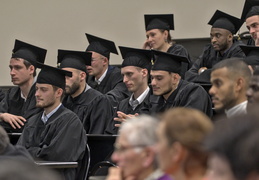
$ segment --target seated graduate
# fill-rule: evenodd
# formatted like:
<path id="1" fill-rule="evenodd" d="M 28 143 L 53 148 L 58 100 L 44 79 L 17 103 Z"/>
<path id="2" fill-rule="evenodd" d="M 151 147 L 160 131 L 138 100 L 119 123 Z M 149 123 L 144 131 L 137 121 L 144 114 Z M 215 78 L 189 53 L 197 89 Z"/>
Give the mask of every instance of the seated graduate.
<path id="1" fill-rule="evenodd" d="M 258 133 L 259 125 L 258 110 L 258 106 L 254 106 L 255 108 L 255 112 L 240 116 L 235 117 L 230 119 L 222 119 L 215 124 L 215 127 L 211 134 L 208 136 L 204 144 L 206 149 L 211 153 L 209 158 L 208 165 L 208 171 L 206 179 L 211 180 L 216 180 L 220 179 L 229 180 L 254 180 L 259 178 L 259 169 L 258 165 L 259 157 L 259 131 Z"/>
<path id="2" fill-rule="evenodd" d="M 0 117 L 1 121 L 0 124 L 4 127 L 6 131 L 11 132 L 21 132 L 25 122 L 33 115 L 41 111 L 42 109 L 36 107 L 35 92 L 35 86 L 36 66 L 36 62 L 44 63 L 46 54 L 46 50 L 24 42 L 15 39 L 15 44 L 9 66 L 12 83 L 17 86 L 9 89 L 5 97 L 0 104 Z"/>
<path id="3" fill-rule="evenodd" d="M 5 93 L 4 93 L 3 89 L 0 88 L 0 102 L 4 99 L 5 95 Z"/>
<path id="4" fill-rule="evenodd" d="M 185 72 L 191 67 L 192 63 L 192 61 L 188 52 L 182 45 L 178 44 L 175 43 L 172 39 L 170 34 L 170 30 L 174 30 L 174 15 L 172 14 L 147 14 L 145 15 L 144 16 L 145 20 L 146 38 L 147 38 L 143 46 L 143 49 L 147 49 L 149 50 L 151 49 L 164 52 L 170 53 L 176 55 L 184 56 L 188 59 L 188 63 L 182 61 L 181 72 L 180 76 L 184 79 Z"/>
<path id="5" fill-rule="evenodd" d="M 89 74 L 88 81 L 87 81 L 90 86 L 95 89 L 106 95 L 112 104 L 114 108 L 117 107 L 118 103 L 129 96 L 129 93 L 124 83 L 123 82 L 119 67 L 109 65 L 110 53 L 118 54 L 116 47 L 114 42 L 104 39 L 88 34 L 86 34 L 87 38 L 89 42 L 89 46 L 87 47 L 86 51 L 92 53 L 92 59 L 91 66 L 87 66 L 87 71 Z"/>
<path id="6" fill-rule="evenodd" d="M 154 58 L 155 62 L 151 70 L 151 83 L 154 96 L 150 96 L 150 103 L 149 107 L 142 108 L 143 112 L 147 110 L 151 113 L 159 113 L 163 112 L 168 109 L 174 107 L 188 107 L 200 110 L 206 114 L 210 117 L 212 116 L 212 105 L 211 100 L 208 94 L 200 85 L 182 80 L 179 74 L 181 70 L 181 62 L 185 62 L 187 61 L 186 57 L 179 56 L 167 53 L 152 50 L 154 53 Z"/>
<path id="7" fill-rule="evenodd" d="M 246 57 L 238 45 L 244 44 L 242 42 L 235 39 L 234 36 L 243 24 L 242 20 L 225 13 L 221 11 L 217 10 L 212 17 L 208 24 L 212 26 L 210 33 L 211 43 L 205 46 L 203 52 L 200 56 L 194 63 L 192 67 L 186 72 L 185 76 L 185 80 L 192 82 L 204 83 L 209 84 L 210 82 L 210 78 L 211 68 L 217 63 L 225 59 L 233 57 L 239 57 L 241 58 Z"/>
<path id="8" fill-rule="evenodd" d="M 110 120 L 113 116 L 114 110 L 110 102 L 105 95 L 94 89 L 89 86 L 86 82 L 87 75 L 86 72 L 86 65 L 91 65 L 91 59 L 92 53 L 87 52 L 62 50 L 58 50 L 58 63 L 60 63 L 60 68 L 68 71 L 72 72 L 72 77 L 66 76 L 66 86 L 65 91 L 67 96 L 63 99 L 63 105 L 67 108 L 71 110 L 76 114 L 77 114 L 83 125 L 87 134 L 104 134 L 104 130 L 110 125 L 108 125 L 114 122 Z"/>
<path id="9" fill-rule="evenodd" d="M 36 82 L 36 91 L 35 95 L 37 104 L 35 105 L 38 107 L 44 108 L 44 112 L 41 112 L 31 117 L 25 126 L 22 134 L 17 143 L 17 144 L 25 147 L 35 159 L 40 159 L 50 161 L 80 161 L 84 155 L 87 139 L 85 131 L 81 122 L 77 115 L 63 106 L 61 102 L 64 94 L 65 84 L 65 76 L 72 76 L 71 72 L 45 65 L 38 65 L 41 69 Z M 76 176 L 76 169 L 61 169 L 60 171 L 64 179 L 69 180 L 74 180 Z"/>
<path id="10" fill-rule="evenodd" d="M 251 45 L 259 46 L 259 1 L 257 0 L 246 0 L 244 5 L 243 10 L 241 17 L 241 18 L 244 22 L 245 20 L 246 26 L 251 36 L 251 38 L 248 42 L 248 43 L 246 44 Z"/>
<path id="11" fill-rule="evenodd" d="M 128 91 L 132 93 L 131 96 L 121 101 L 116 109 L 117 113 L 114 119 L 115 121 L 120 117 L 124 115 L 133 114 L 131 115 L 139 114 L 141 109 L 144 105 L 148 107 L 149 102 L 149 98 L 152 90 L 148 86 L 149 75 L 152 64 L 151 65 L 152 53 L 150 50 L 148 50 L 131 48 L 119 46 L 122 56 L 123 60 L 121 68 L 121 73 L 123 77 L 123 81 L 128 89 Z M 118 128 L 115 128 L 113 125 L 113 129 L 116 131 L 113 133 L 117 133 Z M 115 122 L 116 125 L 120 122 Z"/>
<path id="12" fill-rule="evenodd" d="M 254 70 L 259 67 L 259 48 L 258 46 L 254 46 L 240 45 L 240 47 L 245 54 L 247 56 L 244 59 L 244 60 L 248 65 L 248 66 L 252 72 L 252 74 Z"/>
<path id="13" fill-rule="evenodd" d="M 0 126 L 0 161 L 5 160 L 24 160 L 33 161 L 33 159 L 32 157 L 27 150 L 23 146 L 15 145 L 15 146 L 10 143 L 10 140 L 7 133 L 6 132 L 3 128 L 3 127 Z"/>
<path id="14" fill-rule="evenodd" d="M 162 171 L 168 174 L 175 180 L 204 180 L 205 172 L 206 174 L 208 153 L 203 150 L 202 143 L 207 135 L 212 131 L 213 126 L 211 120 L 203 113 L 197 110 L 189 108 L 178 107 L 168 110 L 162 115 L 158 130 L 157 132 L 158 136 L 158 140 L 157 149 L 159 165 Z"/>
<path id="15" fill-rule="evenodd" d="M 141 180 L 170 180 L 170 178 L 166 175 L 158 168 L 157 161 L 156 148 L 157 138 L 156 131 L 158 124 L 158 120 L 150 116 L 144 115 L 140 115 L 133 118 L 126 122 L 122 123 L 120 128 L 119 135 L 115 143 L 115 150 L 112 156 L 112 160 L 117 163 L 118 167 L 109 168 L 109 175 L 106 180 L 132 179 Z"/>
<path id="16" fill-rule="evenodd" d="M 231 59 L 226 59 L 218 63 L 212 68 L 211 77 L 211 83 L 212 85 L 209 91 L 210 96 L 211 95 L 215 110 L 217 115 L 226 115 L 229 119 L 229 117 L 238 116 L 242 114 L 247 114 L 247 101 L 246 92 L 248 88 L 251 77 L 251 72 L 247 65 L 243 59 L 235 58 L 229 58 Z"/>

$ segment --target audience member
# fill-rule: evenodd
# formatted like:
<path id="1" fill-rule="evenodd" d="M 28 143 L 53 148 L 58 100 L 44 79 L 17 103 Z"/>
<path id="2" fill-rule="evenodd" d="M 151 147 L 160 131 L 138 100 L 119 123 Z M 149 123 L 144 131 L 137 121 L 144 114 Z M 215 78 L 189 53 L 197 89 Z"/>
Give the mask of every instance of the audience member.
<path id="1" fill-rule="evenodd" d="M 194 109 L 186 108 L 174 108 L 165 112 L 162 116 L 162 120 L 160 123 L 158 130 L 158 142 L 157 146 L 159 165 L 162 171 L 168 174 L 175 180 L 200 180 L 204 179 L 205 174 L 207 166 L 207 161 L 208 155 L 204 150 L 203 152 L 202 143 L 204 139 L 211 131 L 213 126 L 211 121 L 206 115 L 201 112 Z"/>
<path id="2" fill-rule="evenodd" d="M 242 20 L 225 13 L 217 10 L 212 17 L 208 24 L 212 26 L 210 33 L 211 43 L 205 46 L 203 52 L 200 56 L 194 63 L 192 67 L 186 73 L 186 80 L 188 81 L 202 83 L 210 83 L 210 78 L 211 68 L 217 63 L 225 59 L 233 57 L 238 57 L 242 58 L 246 56 L 244 54 L 239 46 L 243 43 L 235 39 L 234 36 L 243 24 Z"/>
<path id="3" fill-rule="evenodd" d="M 249 83 L 249 86 L 247 91 L 246 94 L 248 102 L 247 107 L 247 111 L 250 112 L 253 108 L 255 105 L 259 105 L 259 69 L 257 68 L 256 68 L 251 79 Z"/>
<path id="4" fill-rule="evenodd" d="M 259 46 L 259 10 L 259 1 L 257 0 L 246 0 L 244 5 L 242 14 L 241 19 L 245 21 L 246 22 L 246 26 L 249 31 L 250 34 L 253 40 L 253 42 L 248 42 L 248 44 L 253 44 L 251 45 Z"/>
<path id="5" fill-rule="evenodd" d="M 45 58 L 46 54 L 46 50 L 26 43 L 18 40 L 16 40 L 9 66 L 12 83 L 18 86 L 9 89 L 5 97 L 0 104 L 0 118 L 2 121 L 0 124 L 9 132 L 21 132 L 25 122 L 33 115 L 41 111 L 41 109 L 35 107 L 36 103 L 35 96 L 35 82 L 34 78 L 36 75 L 36 68 L 35 66 L 36 62 L 44 63 Z"/>
<path id="6" fill-rule="evenodd" d="M 223 119 L 217 122 L 213 131 L 205 141 L 205 146 L 207 150 L 211 153 L 208 163 L 208 167 L 207 180 L 216 180 L 220 179 L 229 180 L 251 180 L 258 179 L 259 175 L 259 168 L 258 164 L 259 158 L 259 145 L 258 143 L 259 139 L 259 135 L 258 131 L 259 125 L 258 112 L 255 114 L 251 113 L 251 114 L 244 115 L 233 118 L 227 120 Z M 258 106 L 256 106 L 256 111 L 258 111 Z"/>
<path id="7" fill-rule="evenodd" d="M 109 65 L 110 53 L 118 54 L 115 44 L 111 41 L 107 40 L 88 34 L 86 34 L 87 38 L 89 42 L 89 46 L 87 47 L 86 51 L 92 53 L 92 59 L 91 66 L 87 66 L 87 72 L 89 73 L 88 84 L 93 88 L 99 91 L 104 94 L 106 94 L 108 98 L 112 103 L 113 107 L 117 107 L 118 103 L 129 96 L 129 93 L 124 83 L 123 82 L 119 67 Z"/>
<path id="8" fill-rule="evenodd" d="M 207 114 L 209 117 L 212 116 L 212 104 L 209 96 L 207 92 L 200 86 L 194 83 L 190 83 L 184 80 L 182 80 L 179 74 L 181 69 L 181 62 L 185 62 L 188 60 L 184 57 L 178 56 L 166 53 L 153 50 L 155 57 L 154 56 L 155 62 L 151 70 L 151 77 L 152 81 L 151 83 L 153 91 L 154 96 L 150 97 L 150 101 L 149 112 L 162 112 L 172 107 L 189 107 L 197 109 Z"/>
<path id="9" fill-rule="evenodd" d="M 255 46 L 248 46 L 242 45 L 244 46 L 240 46 L 240 47 L 245 54 L 246 56 L 244 60 L 248 65 L 248 66 L 252 72 L 258 67 L 259 67 L 259 47 Z"/>
<path id="10" fill-rule="evenodd" d="M 114 167 L 109 169 L 109 175 L 107 180 L 127 179 L 148 180 L 152 179 L 157 180 L 166 180 L 170 178 L 158 169 L 157 162 L 155 146 L 157 142 L 156 129 L 158 124 L 158 120 L 146 115 L 140 115 L 122 124 L 120 128 L 119 135 L 116 141 L 115 146 L 115 150 L 112 156 L 112 160 L 116 162 L 119 168 Z"/>
<path id="11" fill-rule="evenodd" d="M 251 76 L 251 72 L 248 67 L 246 63 L 241 59 L 236 58 L 227 59 L 222 61 L 215 65 L 212 69 L 211 78 L 211 82 L 212 86 L 209 91 L 209 93 L 212 97 L 212 101 L 214 105 L 215 111 L 219 114 L 224 114 L 228 117 L 238 116 L 242 114 L 246 114 L 247 102 L 246 91 L 247 91 Z"/>
<path id="12" fill-rule="evenodd" d="M 144 49 L 150 50 L 151 49 L 169 53 L 176 55 L 184 56 L 186 57 L 188 61 L 186 62 L 182 62 L 181 70 L 180 74 L 184 79 L 185 72 L 191 67 L 192 63 L 192 61 L 188 52 L 182 45 L 177 44 L 173 42 L 170 34 L 170 30 L 174 30 L 174 15 L 172 14 L 150 14 L 148 15 L 144 15 L 145 21 L 146 36 L 147 38 L 143 46 L 143 50 Z"/>
<path id="13" fill-rule="evenodd" d="M 72 73 L 68 71 L 62 70 L 46 65 L 41 65 L 41 69 L 36 82 L 36 94 L 35 94 L 37 103 L 36 106 L 39 107 L 44 108 L 44 112 L 39 113 L 31 117 L 27 124 L 25 126 L 22 134 L 17 144 L 25 147 L 35 159 L 40 159 L 50 161 L 80 161 L 84 154 L 86 146 L 86 134 L 80 120 L 76 114 L 64 107 L 61 103 L 65 87 L 65 76 L 72 76 Z M 64 169 L 60 171 L 62 175 L 66 180 L 74 180 L 76 175 L 76 169 Z"/>
<path id="14" fill-rule="evenodd" d="M 118 126 L 123 116 L 131 114 L 134 115 L 139 114 L 142 107 L 144 106 L 148 106 L 149 102 L 149 98 L 152 90 L 151 91 L 148 85 L 149 75 L 152 64 L 151 65 L 152 54 L 150 50 L 138 49 L 123 47 L 119 47 L 122 55 L 123 60 L 121 69 L 121 73 L 123 77 L 123 81 L 128 89 L 128 91 L 132 93 L 131 96 L 121 101 L 118 106 L 116 110 L 117 114 L 114 120 L 117 121 L 115 125 Z M 118 128 L 113 127 L 116 134 L 118 129 Z"/>
<path id="15" fill-rule="evenodd" d="M 105 129 L 109 126 L 112 126 L 113 121 L 108 121 L 113 118 L 114 110 L 111 104 L 105 95 L 96 90 L 91 88 L 86 82 L 86 64 L 91 65 L 91 53 L 86 52 L 76 51 L 58 50 L 58 63 L 60 63 L 60 68 L 68 71 L 72 72 L 72 77 L 66 77 L 66 86 L 65 91 L 67 95 L 63 101 L 63 105 L 67 108 L 71 110 L 76 114 L 77 114 L 83 125 L 87 134 L 104 134 Z"/>

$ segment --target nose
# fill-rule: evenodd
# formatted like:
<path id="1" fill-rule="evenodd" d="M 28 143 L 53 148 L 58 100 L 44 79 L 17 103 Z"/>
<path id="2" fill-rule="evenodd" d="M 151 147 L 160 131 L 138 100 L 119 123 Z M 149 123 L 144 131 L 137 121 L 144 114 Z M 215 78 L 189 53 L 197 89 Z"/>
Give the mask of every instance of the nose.
<path id="1" fill-rule="evenodd" d="M 155 79 L 151 79 L 151 84 L 152 86 L 156 85 L 156 83 Z"/>
<path id="2" fill-rule="evenodd" d="M 250 35 L 251 34 L 256 32 L 255 28 L 251 27 L 249 30 Z"/>
<path id="3" fill-rule="evenodd" d="M 213 36 L 211 39 L 211 43 L 215 43 L 217 40 L 215 39 L 217 38 Z"/>
<path id="4" fill-rule="evenodd" d="M 111 158 L 113 162 L 114 161 L 116 164 L 119 160 L 119 156 L 118 152 L 114 151 Z"/>
<path id="5" fill-rule="evenodd" d="M 214 87 L 212 86 L 209 91 L 210 96 L 211 95 L 214 95 L 215 93 Z"/>
<path id="6" fill-rule="evenodd" d="M 10 69 L 10 75 L 15 75 L 15 70 L 14 69 Z"/>
<path id="7" fill-rule="evenodd" d="M 128 80 L 127 76 L 123 76 L 123 81 L 125 84 Z"/>

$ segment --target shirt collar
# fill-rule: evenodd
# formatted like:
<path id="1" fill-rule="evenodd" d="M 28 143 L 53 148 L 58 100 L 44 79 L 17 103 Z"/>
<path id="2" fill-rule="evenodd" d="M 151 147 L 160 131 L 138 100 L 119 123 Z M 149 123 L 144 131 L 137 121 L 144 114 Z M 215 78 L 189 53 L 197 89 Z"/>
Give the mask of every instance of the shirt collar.
<path id="1" fill-rule="evenodd" d="M 105 77 L 107 73 L 108 69 L 109 68 L 107 68 L 100 78 L 97 80 L 95 77 L 95 80 L 99 85 Z"/>
<path id="2" fill-rule="evenodd" d="M 45 112 L 45 110 L 42 115 L 42 119 L 44 119 L 45 117 L 46 121 L 45 124 L 49 118 L 59 109 L 62 104 L 60 103 L 56 108 L 46 115 Z"/>
<path id="3" fill-rule="evenodd" d="M 148 95 L 150 89 L 148 86 L 147 89 L 135 100 L 133 98 L 133 93 L 131 96 L 129 102 L 129 103 L 132 107 L 133 101 L 139 101 L 138 102 L 140 105 L 144 100 L 147 95 Z"/>
<path id="4" fill-rule="evenodd" d="M 241 114 L 246 114 L 247 112 L 246 107 L 247 109 L 247 102 L 249 101 L 245 101 L 235 106 L 228 110 L 225 110 L 226 116 L 229 118 L 234 116 L 243 115 Z"/>

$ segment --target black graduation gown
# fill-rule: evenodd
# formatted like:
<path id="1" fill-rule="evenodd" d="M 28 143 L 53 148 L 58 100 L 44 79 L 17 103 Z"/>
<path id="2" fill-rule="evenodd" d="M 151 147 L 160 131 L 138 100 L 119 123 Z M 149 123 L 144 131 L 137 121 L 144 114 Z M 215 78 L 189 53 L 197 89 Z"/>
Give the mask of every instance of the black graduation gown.
<path id="1" fill-rule="evenodd" d="M 152 90 L 150 88 L 149 92 L 141 104 L 139 104 L 133 111 L 133 109 L 129 103 L 130 97 L 127 98 L 121 101 L 116 109 L 116 112 L 119 111 L 120 111 L 126 114 L 136 114 L 136 113 L 140 114 L 142 113 L 141 110 L 143 107 L 149 106 L 149 98 Z M 117 134 L 118 132 L 118 127 L 115 127 L 115 124 L 119 124 L 121 122 L 113 121 L 112 126 L 109 127 L 111 128 L 107 128 L 105 133 L 108 134 Z M 115 116 L 116 117 L 117 117 L 117 113 L 114 114 L 113 120 Z"/>
<path id="2" fill-rule="evenodd" d="M 232 46 L 222 56 L 219 52 L 214 50 L 213 46 L 210 44 L 206 45 L 204 49 L 202 54 L 200 56 L 194 63 L 192 67 L 186 72 L 185 76 L 185 80 L 192 82 L 203 83 L 207 84 L 210 83 L 210 78 L 211 68 L 216 64 L 222 60 L 233 57 L 243 58 L 246 56 L 245 55 L 239 46 L 243 44 L 241 41 L 234 41 Z M 206 67 L 209 69 L 204 71 L 201 75 L 198 74 L 198 70 L 202 67 Z"/>
<path id="3" fill-rule="evenodd" d="M 104 131 L 108 125 L 109 121 L 113 116 L 114 112 L 114 110 L 111 104 L 108 99 L 104 95 L 97 91 L 91 88 L 77 96 L 78 97 L 73 98 L 70 96 L 65 97 L 63 101 L 63 105 L 74 112 L 74 113 L 78 115 L 79 118 L 82 122 L 84 127 L 87 134 L 104 134 Z"/>
<path id="4" fill-rule="evenodd" d="M 181 71 L 180 76 L 181 74 L 182 79 L 184 79 L 186 71 L 190 68 L 191 68 L 192 64 L 192 61 L 190 56 L 188 52 L 182 45 L 178 44 L 173 44 L 167 51 L 167 53 L 171 53 L 171 54 L 183 56 L 187 57 L 189 63 L 182 63 L 181 67 Z"/>
<path id="5" fill-rule="evenodd" d="M 22 134 L 19 139 L 17 144 L 25 147 L 35 159 L 40 159 L 50 161 L 80 161 L 84 154 L 86 146 L 87 138 L 82 124 L 76 114 L 66 108 L 62 105 L 48 120 L 46 124 L 43 123 L 41 119 L 43 113 L 39 113 L 30 118 L 28 122 L 25 126 Z M 66 180 L 74 180 L 76 175 L 76 169 L 65 169 L 60 171 L 64 176 Z"/>
<path id="6" fill-rule="evenodd" d="M 22 116 L 27 120 L 32 116 L 42 111 L 42 109 L 36 107 L 36 101 L 35 94 L 36 90 L 35 88 L 36 84 L 34 83 L 31 88 L 26 101 L 21 97 L 21 91 L 19 87 L 13 87 L 9 89 L 5 97 L 0 103 L 0 113 L 8 113 L 19 116 Z M 19 129 L 13 129 L 9 123 L 1 122 L 0 123 L 3 126 L 7 132 L 22 132 L 23 128 Z"/>
<path id="7" fill-rule="evenodd" d="M 127 89 L 126 85 L 123 82 L 123 81 L 120 69 L 118 67 L 112 66 L 108 66 L 108 68 L 107 73 L 105 77 L 99 85 L 95 82 L 95 77 L 91 76 L 88 79 L 88 85 L 97 90 L 103 94 L 106 94 L 111 103 L 112 103 L 113 107 L 117 107 L 118 103 L 119 102 L 124 99 L 128 97 L 130 94 Z"/>
<path id="8" fill-rule="evenodd" d="M 209 116 L 210 117 L 212 117 L 212 103 L 210 98 L 206 91 L 199 85 L 194 83 L 190 83 L 184 80 L 180 80 L 178 87 L 169 97 L 165 102 L 165 99 L 161 96 L 155 96 L 151 95 L 150 98 L 149 113 L 158 113 L 163 112 L 168 109 L 174 107 L 187 107 L 197 109 L 203 112 Z M 145 106 L 142 110 L 143 112 L 147 112 L 147 108 Z"/>
<path id="9" fill-rule="evenodd" d="M 4 99 L 5 95 L 4 91 L 1 89 L 0 90 L 0 101 L 2 101 Z"/>

